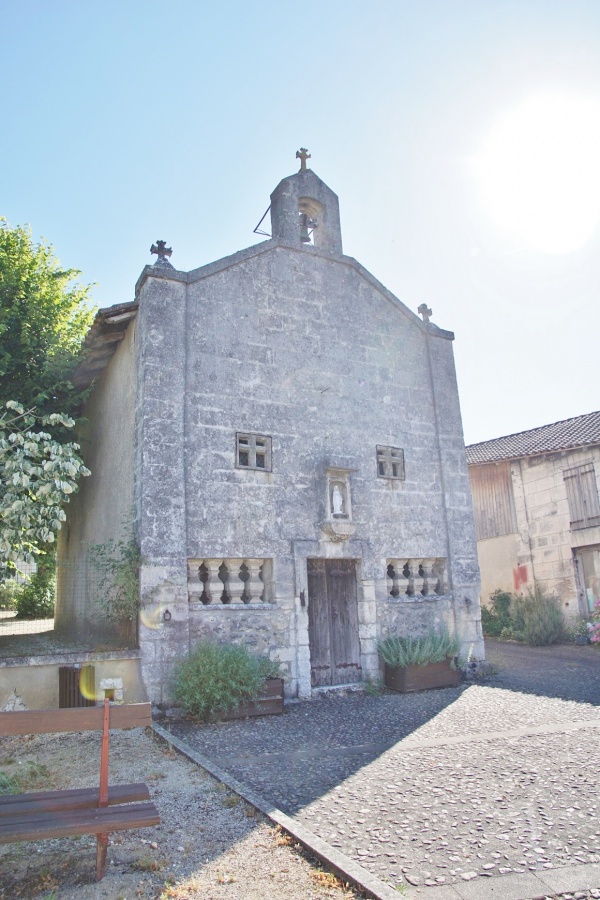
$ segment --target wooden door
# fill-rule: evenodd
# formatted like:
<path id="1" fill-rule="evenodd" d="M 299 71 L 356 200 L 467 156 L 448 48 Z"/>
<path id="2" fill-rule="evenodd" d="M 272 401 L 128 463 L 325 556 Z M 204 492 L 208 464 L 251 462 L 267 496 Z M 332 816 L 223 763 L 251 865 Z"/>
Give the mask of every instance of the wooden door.
<path id="1" fill-rule="evenodd" d="M 311 659 L 311 677 L 313 686 L 336 685 L 361 681 L 360 649 L 358 627 L 356 568 L 354 560 L 307 559 L 308 581 L 309 636 Z"/>

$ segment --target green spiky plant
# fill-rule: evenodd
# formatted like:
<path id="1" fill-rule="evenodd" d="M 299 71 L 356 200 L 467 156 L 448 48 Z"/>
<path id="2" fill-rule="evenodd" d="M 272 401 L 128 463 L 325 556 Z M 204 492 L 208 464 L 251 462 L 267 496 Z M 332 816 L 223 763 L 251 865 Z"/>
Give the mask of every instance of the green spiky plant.
<path id="1" fill-rule="evenodd" d="M 461 643 L 457 635 L 451 635 L 445 625 L 435 628 L 431 626 L 423 636 L 390 636 L 383 640 L 378 642 L 377 649 L 379 656 L 388 666 L 401 668 L 411 665 L 421 666 L 450 659 L 452 667 L 456 668 L 456 659 L 459 655 Z"/>

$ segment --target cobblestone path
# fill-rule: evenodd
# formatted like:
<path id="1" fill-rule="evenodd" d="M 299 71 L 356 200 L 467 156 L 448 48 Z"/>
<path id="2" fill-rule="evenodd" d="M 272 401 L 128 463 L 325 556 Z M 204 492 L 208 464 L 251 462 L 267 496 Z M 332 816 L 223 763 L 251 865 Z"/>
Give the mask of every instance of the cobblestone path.
<path id="1" fill-rule="evenodd" d="M 557 648 L 567 656 L 562 661 L 555 648 L 522 648 L 494 643 L 488 656 L 498 660 L 499 674 L 487 683 L 409 695 L 385 694 L 373 697 L 362 694 L 332 695 L 307 703 L 287 705 L 285 715 L 199 727 L 180 722 L 171 728 L 181 738 L 336 848 L 391 884 L 445 885 L 563 866 L 600 862 L 600 804 L 596 778 L 600 767 L 600 681 L 594 689 L 595 677 L 600 678 L 600 655 L 595 648 Z M 539 679 L 540 668 L 547 672 L 545 687 Z"/>

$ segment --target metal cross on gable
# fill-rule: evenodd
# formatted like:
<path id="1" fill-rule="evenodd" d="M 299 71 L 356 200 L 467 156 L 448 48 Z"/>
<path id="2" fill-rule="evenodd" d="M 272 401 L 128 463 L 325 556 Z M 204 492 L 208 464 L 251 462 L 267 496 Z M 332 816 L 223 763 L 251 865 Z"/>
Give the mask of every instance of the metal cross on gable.
<path id="1" fill-rule="evenodd" d="M 167 257 L 170 257 L 172 254 L 172 248 L 166 248 L 166 241 L 162 240 L 157 240 L 156 244 L 152 244 L 150 250 L 151 254 L 156 254 L 158 257 L 158 261 L 163 260 Z"/>
<path id="2" fill-rule="evenodd" d="M 306 171 L 306 160 L 312 157 L 308 152 L 306 148 L 301 147 L 300 150 L 296 151 L 296 158 L 301 160 L 301 166 L 300 171 Z"/>

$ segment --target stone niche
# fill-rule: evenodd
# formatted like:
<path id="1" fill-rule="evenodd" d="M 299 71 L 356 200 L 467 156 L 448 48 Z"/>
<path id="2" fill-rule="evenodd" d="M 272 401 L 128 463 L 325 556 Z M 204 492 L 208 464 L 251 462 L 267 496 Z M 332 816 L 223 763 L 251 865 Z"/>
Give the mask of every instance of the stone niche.
<path id="1" fill-rule="evenodd" d="M 326 516 L 325 520 L 321 525 L 321 529 L 324 539 L 335 542 L 347 541 L 355 532 L 355 526 L 352 522 L 352 509 L 350 477 L 353 469 L 330 466 L 325 469 L 325 502 Z"/>

